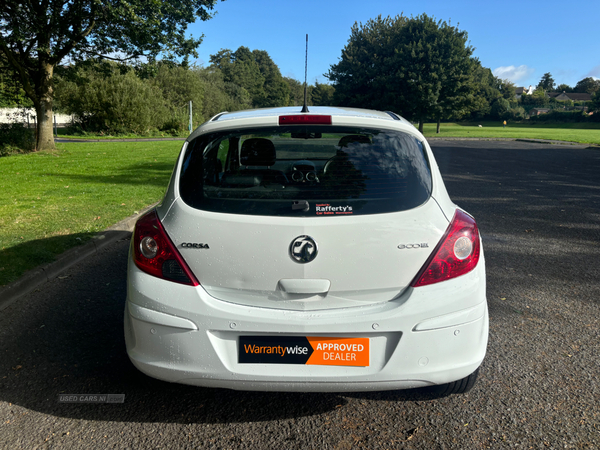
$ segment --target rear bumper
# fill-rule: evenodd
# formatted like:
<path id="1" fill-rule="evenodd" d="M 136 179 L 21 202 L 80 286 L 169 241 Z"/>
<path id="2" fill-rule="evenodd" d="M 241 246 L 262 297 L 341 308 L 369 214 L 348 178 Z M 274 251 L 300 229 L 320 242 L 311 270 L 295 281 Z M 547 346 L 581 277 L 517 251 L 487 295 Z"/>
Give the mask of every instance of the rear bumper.
<path id="1" fill-rule="evenodd" d="M 129 264 L 127 305 L 125 311 L 125 335 L 128 355 L 135 366 L 146 375 L 167 381 L 202 386 L 246 390 L 277 391 L 372 391 L 411 388 L 445 383 L 461 379 L 475 371 L 485 357 L 488 335 L 488 312 L 485 294 L 485 272 L 483 257 L 476 269 L 456 279 L 407 291 L 396 300 L 362 307 L 307 312 L 248 307 L 219 301 L 208 295 L 201 286 L 195 288 L 165 281 L 143 273 L 133 263 Z M 238 359 L 239 336 L 311 336 L 347 338 L 370 338 L 370 359 L 367 367 L 284 364 L 239 364 Z"/>

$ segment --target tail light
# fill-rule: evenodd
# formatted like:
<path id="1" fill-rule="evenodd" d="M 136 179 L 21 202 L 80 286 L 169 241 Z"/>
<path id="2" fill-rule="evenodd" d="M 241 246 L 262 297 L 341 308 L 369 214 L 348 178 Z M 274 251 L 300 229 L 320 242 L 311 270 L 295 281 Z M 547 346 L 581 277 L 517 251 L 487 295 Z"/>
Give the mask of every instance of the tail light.
<path id="1" fill-rule="evenodd" d="M 458 209 L 444 236 L 411 284 L 412 287 L 416 287 L 428 285 L 460 276 L 469 272 L 475 268 L 478 262 L 480 254 L 480 242 L 478 228 L 473 218 Z"/>
<path id="2" fill-rule="evenodd" d="M 133 238 L 134 261 L 138 268 L 147 273 L 156 277 L 176 282 L 193 286 L 198 286 L 199 282 L 189 268 L 181 256 L 168 236 L 157 215 L 156 210 L 152 210 L 139 219 L 135 227 Z"/>

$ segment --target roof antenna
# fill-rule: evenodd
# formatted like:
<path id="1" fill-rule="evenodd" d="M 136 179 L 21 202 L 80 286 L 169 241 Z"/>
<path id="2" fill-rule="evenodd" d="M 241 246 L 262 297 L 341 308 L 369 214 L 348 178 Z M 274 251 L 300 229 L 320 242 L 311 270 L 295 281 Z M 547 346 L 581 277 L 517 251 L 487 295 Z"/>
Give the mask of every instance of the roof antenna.
<path id="1" fill-rule="evenodd" d="M 307 64 L 308 44 L 308 34 L 306 34 L 306 43 L 305 64 L 305 75 L 304 96 L 304 102 L 303 107 L 301 111 L 302 113 L 306 113 L 309 112 L 307 105 Z"/>

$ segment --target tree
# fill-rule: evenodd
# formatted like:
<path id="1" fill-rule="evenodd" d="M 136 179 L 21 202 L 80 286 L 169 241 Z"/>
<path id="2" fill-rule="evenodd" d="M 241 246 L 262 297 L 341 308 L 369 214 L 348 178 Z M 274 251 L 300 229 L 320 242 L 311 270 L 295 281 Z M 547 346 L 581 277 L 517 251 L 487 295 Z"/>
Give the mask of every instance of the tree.
<path id="1" fill-rule="evenodd" d="M 290 91 L 288 84 L 284 80 L 277 65 L 273 61 L 266 51 L 262 50 L 253 50 L 252 55 L 254 60 L 258 65 L 261 74 L 264 78 L 264 97 L 257 99 L 256 107 L 286 106 L 289 101 Z"/>
<path id="2" fill-rule="evenodd" d="M 514 101 L 516 97 L 516 88 L 515 84 L 508 80 L 501 80 L 500 83 L 500 92 L 502 93 L 502 97 L 510 102 L 514 102 Z"/>
<path id="3" fill-rule="evenodd" d="M 537 89 L 541 89 L 546 92 L 554 91 L 555 82 L 551 75 L 551 73 L 545 73 L 542 77 L 540 81 L 537 86 Z"/>
<path id="4" fill-rule="evenodd" d="M 225 81 L 223 74 L 220 70 L 212 67 L 199 70 L 198 75 L 205 85 L 205 91 L 202 111 L 204 120 L 207 120 L 219 113 L 226 111 L 236 111 L 251 108 L 252 105 L 249 93 L 243 88 L 233 83 Z"/>
<path id="5" fill-rule="evenodd" d="M 213 67 L 219 69 L 222 73 L 226 82 L 233 83 L 246 90 L 249 94 L 253 102 L 257 99 L 264 96 L 264 84 L 265 80 L 260 72 L 260 68 L 257 62 L 253 60 L 251 51 L 246 47 L 241 46 L 234 52 L 228 49 L 223 49 L 216 54 L 209 57 Z"/>
<path id="6" fill-rule="evenodd" d="M 283 80 L 287 83 L 290 94 L 287 106 L 302 106 L 304 101 L 304 84 L 297 80 L 289 77 L 284 77 Z"/>
<path id="7" fill-rule="evenodd" d="M 573 92 L 573 88 L 570 86 L 566 84 L 561 84 L 556 87 L 556 92 L 563 93 L 563 92 L 567 93 L 571 93 Z"/>
<path id="8" fill-rule="evenodd" d="M 533 95 L 529 96 L 535 103 L 536 101 L 536 106 L 545 106 L 549 104 L 549 98 L 544 90 L 540 88 L 538 88 L 531 94 Z"/>
<path id="9" fill-rule="evenodd" d="M 31 101 L 26 96 L 18 80 L 17 75 L 12 67 L 7 62 L 2 53 L 0 53 L 0 107 L 15 107 L 19 106 L 28 107 L 32 106 Z"/>
<path id="10" fill-rule="evenodd" d="M 520 100 L 522 105 L 530 107 L 529 109 L 536 107 L 545 107 L 549 105 L 550 101 L 549 97 L 545 93 L 542 89 L 538 88 L 530 95 L 523 95 Z"/>
<path id="11" fill-rule="evenodd" d="M 587 77 L 579 81 L 574 88 L 574 92 L 581 93 L 588 93 L 592 95 L 600 89 L 600 79 L 595 79 L 591 77 Z"/>
<path id="12" fill-rule="evenodd" d="M 477 61 L 472 73 L 473 77 L 474 93 L 473 101 L 470 105 L 470 109 L 469 114 L 475 119 L 481 119 L 491 114 L 491 107 L 495 100 L 502 97 L 502 92 L 500 91 L 503 81 L 496 77 L 489 68 L 485 68 Z"/>
<path id="13" fill-rule="evenodd" d="M 311 96 L 311 104 L 317 106 L 329 106 L 334 105 L 333 99 L 335 90 L 332 85 L 319 83 L 315 80 L 315 86 L 310 90 Z"/>
<path id="14" fill-rule="evenodd" d="M 595 94 L 593 95 L 592 100 L 590 104 L 590 108 L 591 110 L 596 111 L 596 113 L 600 114 L 600 90 L 597 90 Z"/>
<path id="15" fill-rule="evenodd" d="M 400 31 L 407 19 L 399 15 L 395 19 L 378 17 L 377 19 L 371 19 L 364 25 L 356 23 L 351 27 L 351 35 L 346 46 L 342 51 L 342 57 L 337 64 L 331 66 L 329 72 L 325 75 L 335 86 L 335 102 L 342 106 L 359 106 L 383 110 L 395 110 L 399 113 L 406 114 L 401 107 L 403 97 L 399 79 L 393 81 L 396 70 L 392 71 L 394 51 L 394 44 L 393 40 Z"/>
<path id="16" fill-rule="evenodd" d="M 79 123 L 83 129 L 95 131 L 107 131 L 113 133 L 121 133 L 125 132 L 144 133 L 152 129 L 161 128 L 168 114 L 168 110 L 163 99 L 162 91 L 147 80 L 139 79 L 131 67 L 121 66 L 114 63 L 99 66 L 86 65 L 76 69 L 76 73 L 64 78 L 57 76 L 57 90 L 56 101 L 63 111 L 76 116 Z"/>
<path id="17" fill-rule="evenodd" d="M 49 149 L 55 147 L 52 133 L 53 79 L 55 67 L 67 57 L 82 59 L 92 57 L 103 58 L 131 59 L 143 57 L 154 59 L 163 52 L 178 57 L 197 56 L 196 50 L 202 38 L 186 37 L 187 25 L 199 18 L 207 21 L 217 0 L 138 1 L 124 0 L 33 0 L 26 2 L 15 0 L 3 0 L 0 6 L 0 51 L 19 76 L 25 92 L 34 104 L 38 120 L 37 150 Z"/>
<path id="18" fill-rule="evenodd" d="M 504 119 L 508 118 L 508 114 L 510 110 L 510 105 L 508 100 L 504 98 L 498 98 L 493 104 L 491 113 L 494 118 L 499 119 Z"/>
<path id="19" fill-rule="evenodd" d="M 225 80 L 246 89 L 252 98 L 252 103 L 254 107 L 282 106 L 287 104 L 289 100 L 290 90 L 288 85 L 284 80 L 278 68 L 266 51 L 260 50 L 250 51 L 247 47 L 241 46 L 234 52 L 228 49 L 223 49 L 216 54 L 210 56 L 210 61 L 213 67 L 222 71 Z"/>
<path id="20" fill-rule="evenodd" d="M 180 132 L 188 129 L 189 123 L 189 102 L 192 101 L 192 121 L 194 127 L 202 123 L 202 109 L 205 87 L 203 82 L 197 74 L 197 70 L 185 68 L 181 66 L 173 66 L 169 64 L 159 64 L 156 75 L 151 81 L 153 85 L 157 88 L 157 92 L 162 92 L 166 107 L 169 111 L 170 117 L 165 123 L 164 128 L 166 129 Z"/>
<path id="21" fill-rule="evenodd" d="M 343 49 L 340 62 L 332 66 L 326 75 L 333 83 L 335 90 L 335 101 L 341 105 L 367 107 L 385 110 L 392 110 L 419 122 L 419 130 L 423 129 L 423 123 L 426 118 L 442 119 L 456 113 L 465 114 L 474 100 L 472 71 L 476 62 L 472 57 L 473 48 L 467 44 L 467 33 L 424 14 L 417 17 L 408 18 L 401 16 L 371 19 L 365 25 L 354 23 L 347 46 Z"/>

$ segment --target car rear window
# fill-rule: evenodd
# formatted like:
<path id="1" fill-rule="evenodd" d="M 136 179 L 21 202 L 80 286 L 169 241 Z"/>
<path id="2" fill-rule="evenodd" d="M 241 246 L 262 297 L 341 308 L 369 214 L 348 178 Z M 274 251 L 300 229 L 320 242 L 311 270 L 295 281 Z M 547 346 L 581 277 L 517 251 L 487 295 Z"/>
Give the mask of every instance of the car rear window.
<path id="1" fill-rule="evenodd" d="M 271 128 L 245 129 L 201 135 L 189 144 L 184 158 L 180 180 L 180 194 L 185 203 L 197 209 L 222 213 L 276 216 L 325 217 L 396 212 L 414 208 L 424 203 L 431 194 L 431 174 L 426 154 L 420 141 L 407 133 L 389 130 L 328 126 L 280 126 Z"/>

